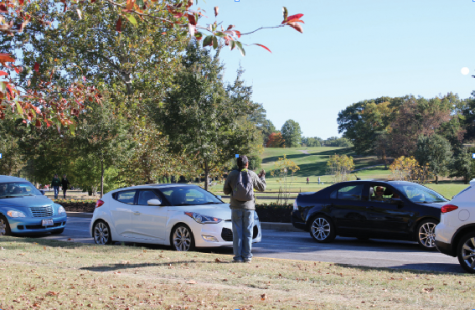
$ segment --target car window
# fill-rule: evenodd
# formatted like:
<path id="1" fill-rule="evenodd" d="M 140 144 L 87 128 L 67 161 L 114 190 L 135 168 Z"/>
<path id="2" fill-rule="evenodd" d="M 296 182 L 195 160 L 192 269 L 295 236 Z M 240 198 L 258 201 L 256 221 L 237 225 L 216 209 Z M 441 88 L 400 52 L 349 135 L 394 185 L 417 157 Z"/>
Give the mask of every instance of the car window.
<path id="1" fill-rule="evenodd" d="M 154 199 L 158 199 L 161 200 L 157 194 L 152 190 L 140 190 L 139 192 L 137 204 L 140 205 L 147 205 L 148 200 Z"/>
<path id="2" fill-rule="evenodd" d="M 35 195 L 42 195 L 40 191 L 35 188 L 31 183 L 25 182 L 9 182 L 7 183 L 0 183 L 0 198 L 12 198 L 20 196 Z"/>
<path id="3" fill-rule="evenodd" d="M 123 191 L 116 193 L 116 200 L 125 204 L 133 205 L 134 203 L 134 199 L 136 192 L 136 190 L 133 190 L 129 191 Z"/>
<path id="4" fill-rule="evenodd" d="M 363 185 L 354 185 L 350 186 L 346 186 L 341 188 L 337 191 L 337 199 L 342 200 L 361 200 L 362 193 L 363 189 Z"/>
<path id="5" fill-rule="evenodd" d="M 391 202 L 395 199 L 400 199 L 399 194 L 395 191 L 391 190 L 391 188 L 385 186 L 379 185 L 374 185 L 374 184 L 369 186 L 369 197 L 371 201 L 387 202 Z"/>
<path id="6" fill-rule="evenodd" d="M 168 188 L 160 189 L 161 194 L 162 193 L 172 206 L 192 205 L 215 204 L 219 204 L 224 203 L 212 194 L 205 190 L 197 186 L 184 186 L 182 187 L 172 187 Z"/>
<path id="7" fill-rule="evenodd" d="M 448 201 L 447 199 L 438 193 L 430 189 L 418 184 L 412 184 L 408 185 L 404 184 L 405 185 L 396 185 L 395 187 L 407 197 L 410 201 L 415 202 L 425 203 L 438 202 L 444 202 Z"/>

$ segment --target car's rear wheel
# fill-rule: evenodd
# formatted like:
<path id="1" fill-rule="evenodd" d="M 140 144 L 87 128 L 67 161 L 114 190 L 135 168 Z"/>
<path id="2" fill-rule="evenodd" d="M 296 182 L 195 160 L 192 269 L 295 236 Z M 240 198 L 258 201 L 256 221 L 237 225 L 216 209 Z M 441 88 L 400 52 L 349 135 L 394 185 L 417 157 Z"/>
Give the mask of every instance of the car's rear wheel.
<path id="1" fill-rule="evenodd" d="M 314 239 L 316 241 L 320 243 L 325 243 L 330 242 L 334 240 L 336 236 L 336 232 L 333 223 L 331 219 L 324 215 L 317 215 L 312 221 L 310 227 L 310 234 Z"/>
<path id="2" fill-rule="evenodd" d="M 180 224 L 173 229 L 171 236 L 171 245 L 174 250 L 179 251 L 188 251 L 193 250 L 195 246 L 194 241 L 193 235 L 189 227 L 183 224 Z"/>
<path id="3" fill-rule="evenodd" d="M 51 231 L 51 234 L 55 235 L 62 234 L 64 232 L 64 228 L 60 228 L 62 229 L 56 229 L 58 230 Z"/>
<path id="4" fill-rule="evenodd" d="M 108 224 L 103 221 L 99 221 L 94 224 L 93 231 L 93 235 L 95 243 L 104 245 L 108 244 L 112 244 L 112 237 L 110 229 L 108 225 Z"/>
<path id="5" fill-rule="evenodd" d="M 11 235 L 11 231 L 10 226 L 8 222 L 8 221 L 5 216 L 1 215 L 0 216 L 0 235 Z"/>
<path id="6" fill-rule="evenodd" d="M 435 242 L 435 227 L 436 227 L 438 223 L 436 220 L 428 219 L 430 220 L 425 220 L 421 222 L 418 226 L 417 231 L 417 240 L 418 242 L 424 249 L 429 250 L 434 250 L 436 249 Z"/>
<path id="7" fill-rule="evenodd" d="M 463 236 L 460 240 L 457 249 L 457 256 L 460 264 L 462 268 L 466 271 L 470 273 L 475 273 L 475 232 L 471 232 Z"/>

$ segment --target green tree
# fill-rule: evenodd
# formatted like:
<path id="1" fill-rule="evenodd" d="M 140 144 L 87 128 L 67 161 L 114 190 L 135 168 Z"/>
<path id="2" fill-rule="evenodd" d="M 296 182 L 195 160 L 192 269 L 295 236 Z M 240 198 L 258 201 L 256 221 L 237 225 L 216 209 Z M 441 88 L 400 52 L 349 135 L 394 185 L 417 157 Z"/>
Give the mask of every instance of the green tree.
<path id="1" fill-rule="evenodd" d="M 251 100 L 251 88 L 243 85 L 239 75 L 233 84 L 225 88 L 221 77 L 223 68 L 218 58 L 219 52 L 213 58 L 209 52 L 191 43 L 187 48 L 186 53 L 183 57 L 181 69 L 174 78 L 174 84 L 167 94 L 164 105 L 155 111 L 156 122 L 161 125 L 165 134 L 169 135 L 170 148 L 174 153 L 193 155 L 202 168 L 205 175 L 205 188 L 208 189 L 208 179 L 210 171 L 221 168 L 235 154 L 249 154 L 258 141 L 258 132 L 254 125 L 245 120 L 257 107 Z"/>
<path id="2" fill-rule="evenodd" d="M 449 172 L 449 168 L 452 162 L 453 158 L 452 159 L 453 154 L 451 146 L 448 140 L 441 136 L 436 134 L 431 135 L 433 136 L 419 136 L 417 143 L 417 148 L 415 153 L 415 157 L 421 166 L 429 165 L 431 173 L 435 175 L 436 179 L 436 184 L 438 184 L 439 176 L 445 176 Z"/>
<path id="3" fill-rule="evenodd" d="M 288 147 L 296 147 L 300 145 L 301 138 L 302 134 L 299 123 L 295 121 L 290 119 L 285 122 L 281 129 L 282 136 L 285 141 L 285 146 Z"/>

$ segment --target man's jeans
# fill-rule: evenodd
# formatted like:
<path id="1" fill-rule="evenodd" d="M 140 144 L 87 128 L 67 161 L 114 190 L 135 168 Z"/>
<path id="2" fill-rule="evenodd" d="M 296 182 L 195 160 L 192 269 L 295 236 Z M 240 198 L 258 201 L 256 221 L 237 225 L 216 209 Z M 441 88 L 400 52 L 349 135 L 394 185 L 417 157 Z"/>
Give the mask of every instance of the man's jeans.
<path id="1" fill-rule="evenodd" d="M 250 260 L 252 257 L 251 249 L 252 247 L 252 237 L 254 222 L 254 210 L 236 209 L 231 209 L 232 215 L 233 241 L 234 261 Z"/>
<path id="2" fill-rule="evenodd" d="M 54 186 L 54 199 L 58 199 L 59 190 L 59 186 Z"/>

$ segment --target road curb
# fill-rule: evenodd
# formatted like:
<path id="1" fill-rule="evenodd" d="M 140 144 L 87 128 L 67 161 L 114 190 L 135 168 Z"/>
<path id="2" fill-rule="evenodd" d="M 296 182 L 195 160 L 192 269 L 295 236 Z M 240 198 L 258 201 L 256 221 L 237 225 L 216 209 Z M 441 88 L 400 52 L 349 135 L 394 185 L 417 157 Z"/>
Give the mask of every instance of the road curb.
<path id="1" fill-rule="evenodd" d="M 296 232 L 302 232 L 302 230 L 296 228 L 290 223 L 279 223 L 265 222 L 261 222 L 261 227 L 262 229 L 271 230 L 283 231 Z M 92 218 L 93 213 L 81 212 L 73 212 L 67 211 L 67 216 L 70 217 L 91 218 Z"/>

